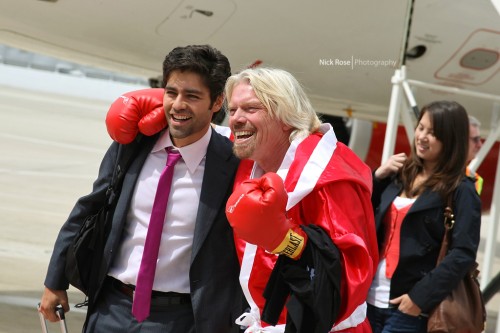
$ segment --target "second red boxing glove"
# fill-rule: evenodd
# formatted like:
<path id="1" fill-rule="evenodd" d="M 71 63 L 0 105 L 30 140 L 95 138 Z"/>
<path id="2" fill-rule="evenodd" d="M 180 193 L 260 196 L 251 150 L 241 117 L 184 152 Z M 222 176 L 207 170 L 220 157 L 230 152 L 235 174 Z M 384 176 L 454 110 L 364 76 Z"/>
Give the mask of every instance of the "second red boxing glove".
<path id="1" fill-rule="evenodd" d="M 294 259 L 298 259 L 303 251 L 308 237 L 296 222 L 286 217 L 286 206 L 288 198 L 282 179 L 276 173 L 267 173 L 260 178 L 244 181 L 235 189 L 226 204 L 226 215 L 236 235 L 247 242 L 260 246 L 273 253 L 286 255 Z"/>
<path id="2" fill-rule="evenodd" d="M 139 132 L 149 136 L 157 133 L 167 126 L 167 122 L 163 106 L 163 102 L 164 88 L 152 88 L 129 92 L 121 96 L 113 102 L 108 111 L 106 118 L 106 124 L 108 133 L 112 139 L 122 144 L 127 144 L 133 141 Z"/>

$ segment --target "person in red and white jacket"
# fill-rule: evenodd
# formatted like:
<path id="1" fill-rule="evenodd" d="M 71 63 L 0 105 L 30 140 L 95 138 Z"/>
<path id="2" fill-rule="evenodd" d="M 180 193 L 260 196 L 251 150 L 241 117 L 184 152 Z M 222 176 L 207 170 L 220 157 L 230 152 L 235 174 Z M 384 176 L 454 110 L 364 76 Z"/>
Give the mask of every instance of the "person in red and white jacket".
<path id="1" fill-rule="evenodd" d="M 235 180 L 234 191 L 226 204 L 226 214 L 235 234 L 235 240 L 241 264 L 240 281 L 250 308 L 236 321 L 248 332 L 285 332 L 304 332 L 372 332 L 366 317 L 366 298 L 378 261 L 378 253 L 371 200 L 372 182 L 370 169 L 347 147 L 337 140 L 330 124 L 322 124 L 305 93 L 296 79 L 286 71 L 268 68 L 246 69 L 230 77 L 226 85 L 226 97 L 228 101 L 229 120 L 235 155 L 242 159 Z M 108 120 L 108 132 L 114 125 Z"/>

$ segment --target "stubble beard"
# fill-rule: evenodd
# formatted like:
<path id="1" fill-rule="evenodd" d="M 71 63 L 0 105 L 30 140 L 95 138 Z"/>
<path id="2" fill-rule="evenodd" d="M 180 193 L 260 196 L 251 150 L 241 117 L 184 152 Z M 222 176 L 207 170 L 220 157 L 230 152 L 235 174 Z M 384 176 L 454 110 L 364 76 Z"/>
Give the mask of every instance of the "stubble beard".
<path id="1" fill-rule="evenodd" d="M 183 139 L 187 137 L 191 134 L 192 131 L 188 128 L 185 128 L 181 130 L 174 127 L 170 127 L 170 125 L 169 124 L 169 129 L 171 137 L 177 139 Z"/>
<path id="2" fill-rule="evenodd" d="M 239 145 L 235 144 L 233 147 L 233 151 L 236 156 L 241 159 L 250 159 L 253 154 L 255 150 L 255 144 L 251 143 L 249 144 Z"/>

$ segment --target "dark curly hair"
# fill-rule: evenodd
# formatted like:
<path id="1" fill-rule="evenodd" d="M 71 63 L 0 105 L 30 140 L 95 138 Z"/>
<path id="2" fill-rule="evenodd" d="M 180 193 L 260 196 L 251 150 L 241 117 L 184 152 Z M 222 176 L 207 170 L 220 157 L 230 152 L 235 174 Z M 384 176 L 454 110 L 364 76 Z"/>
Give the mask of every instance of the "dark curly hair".
<path id="1" fill-rule="evenodd" d="M 210 97 L 212 105 L 216 101 L 217 97 L 223 94 L 225 84 L 227 79 L 231 74 L 231 70 L 229 60 L 221 52 L 209 45 L 191 45 L 183 47 L 176 47 L 166 56 L 163 65 L 163 87 L 165 87 L 171 73 L 177 70 L 184 72 L 188 71 L 200 75 L 204 83 L 208 88 L 210 92 Z"/>

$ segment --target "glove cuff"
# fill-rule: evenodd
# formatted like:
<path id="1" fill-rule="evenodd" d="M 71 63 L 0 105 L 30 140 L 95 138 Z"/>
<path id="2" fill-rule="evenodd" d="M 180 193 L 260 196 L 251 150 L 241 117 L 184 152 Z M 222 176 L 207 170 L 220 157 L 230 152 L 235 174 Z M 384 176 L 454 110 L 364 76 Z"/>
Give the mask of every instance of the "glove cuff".
<path id="1" fill-rule="evenodd" d="M 293 259 L 298 259 L 303 251 L 304 249 L 307 238 L 307 235 L 300 230 L 300 229 L 296 231 L 292 229 L 289 229 L 285 237 L 279 245 L 271 252 L 275 254 L 282 254 L 287 256 Z"/>

